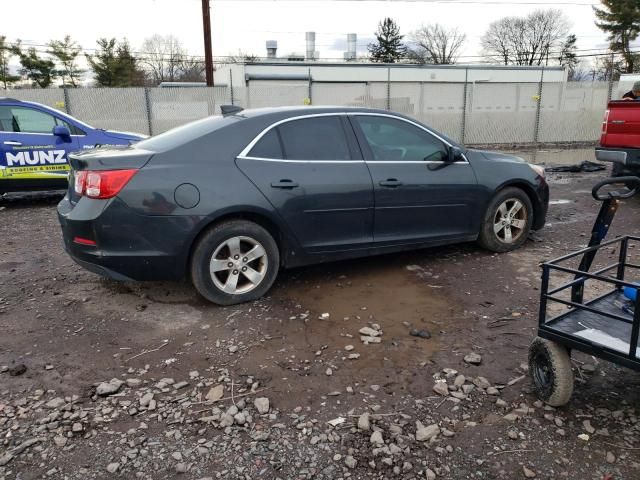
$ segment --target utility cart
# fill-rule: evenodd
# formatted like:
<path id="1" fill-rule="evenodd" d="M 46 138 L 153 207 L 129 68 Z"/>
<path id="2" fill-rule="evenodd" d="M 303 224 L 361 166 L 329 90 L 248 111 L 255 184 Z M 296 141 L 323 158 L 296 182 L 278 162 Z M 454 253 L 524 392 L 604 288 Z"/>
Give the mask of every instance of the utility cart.
<path id="1" fill-rule="evenodd" d="M 635 370 L 640 371 L 639 333 L 640 329 L 640 284 L 633 281 L 640 281 L 640 236 L 627 235 L 604 241 L 621 199 L 632 198 L 640 189 L 640 177 L 619 177 L 606 179 L 593 187 L 592 196 L 602 203 L 588 246 L 581 250 L 543 264 L 538 333 L 529 350 L 529 369 L 539 398 L 552 406 L 566 405 L 572 395 L 574 379 L 570 356 L 573 349 Z M 597 255 L 599 261 L 606 260 L 604 265 L 590 272 Z M 556 316 L 548 314 L 549 310 L 556 310 Z M 571 267 L 579 260 L 579 267 Z M 558 277 L 565 278 L 558 283 Z"/>

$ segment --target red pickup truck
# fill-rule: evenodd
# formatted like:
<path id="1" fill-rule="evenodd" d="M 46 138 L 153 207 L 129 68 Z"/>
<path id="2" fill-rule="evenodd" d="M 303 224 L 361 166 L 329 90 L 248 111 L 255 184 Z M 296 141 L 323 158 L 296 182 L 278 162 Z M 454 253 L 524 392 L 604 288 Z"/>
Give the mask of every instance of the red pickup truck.
<path id="1" fill-rule="evenodd" d="M 613 162 L 612 176 L 640 175 L 640 101 L 610 101 L 603 122 L 600 146 L 596 148 L 596 159 L 602 161 Z"/>

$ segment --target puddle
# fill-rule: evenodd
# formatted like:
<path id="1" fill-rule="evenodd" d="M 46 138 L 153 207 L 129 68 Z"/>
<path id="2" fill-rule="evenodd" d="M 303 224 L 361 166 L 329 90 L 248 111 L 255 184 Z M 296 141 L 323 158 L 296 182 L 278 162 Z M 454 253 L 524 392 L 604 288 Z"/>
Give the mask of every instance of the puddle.
<path id="1" fill-rule="evenodd" d="M 427 268 L 377 256 L 374 260 L 367 259 L 306 268 L 289 274 L 289 278 L 282 282 L 274 295 L 302 307 L 302 311 L 309 310 L 310 314 L 307 329 L 307 336 L 329 345 L 354 345 L 356 352 L 361 354 L 359 366 L 366 365 L 367 369 L 392 366 L 403 367 L 428 360 L 434 352 L 442 348 L 441 331 L 454 330 L 457 316 L 453 304 L 444 294 L 437 277 L 433 277 Z M 365 345 L 360 341 L 358 330 L 370 323 L 378 323 L 384 332 L 381 344 Z M 409 336 L 411 327 L 427 330 L 432 334 L 431 340 Z M 321 320 L 317 317 L 328 312 L 329 318 Z"/>

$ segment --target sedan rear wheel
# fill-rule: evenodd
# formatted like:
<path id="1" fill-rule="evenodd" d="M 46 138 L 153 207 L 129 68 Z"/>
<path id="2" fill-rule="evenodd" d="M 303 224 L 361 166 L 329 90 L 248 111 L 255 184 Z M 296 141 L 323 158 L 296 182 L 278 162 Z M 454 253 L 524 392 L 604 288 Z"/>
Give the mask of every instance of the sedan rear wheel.
<path id="1" fill-rule="evenodd" d="M 530 231 L 533 220 L 533 207 L 527 194 L 519 188 L 509 187 L 497 193 L 488 206 L 479 236 L 479 242 L 482 247 L 495 252 L 504 252 L 513 250 L 521 246 L 526 240 Z"/>
<path id="2" fill-rule="evenodd" d="M 217 225 L 206 233 L 197 244 L 192 257 L 191 268 L 192 281 L 199 293 L 209 301 L 222 305 L 229 305 L 245 302 L 259 298 L 267 292 L 275 280 L 279 264 L 279 250 L 273 238 L 262 226 L 247 221 L 235 220 Z"/>

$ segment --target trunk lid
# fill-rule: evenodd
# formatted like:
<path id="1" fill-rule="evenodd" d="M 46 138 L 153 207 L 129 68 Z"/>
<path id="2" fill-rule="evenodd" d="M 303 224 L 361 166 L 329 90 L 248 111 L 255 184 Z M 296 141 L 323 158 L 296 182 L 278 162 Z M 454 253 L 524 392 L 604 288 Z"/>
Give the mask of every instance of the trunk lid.
<path id="1" fill-rule="evenodd" d="M 608 104 L 608 109 L 605 113 L 600 145 L 606 147 L 640 148 L 640 102 L 636 101 L 613 101 Z"/>

